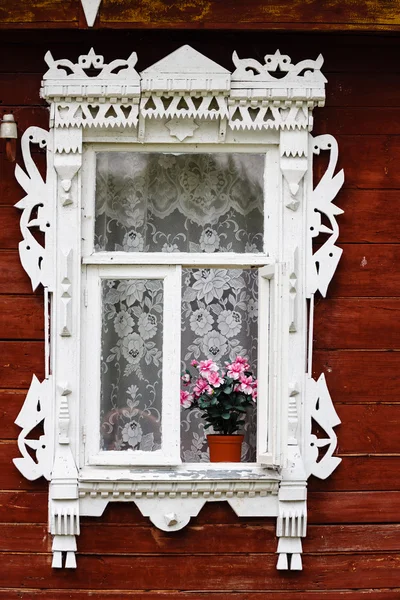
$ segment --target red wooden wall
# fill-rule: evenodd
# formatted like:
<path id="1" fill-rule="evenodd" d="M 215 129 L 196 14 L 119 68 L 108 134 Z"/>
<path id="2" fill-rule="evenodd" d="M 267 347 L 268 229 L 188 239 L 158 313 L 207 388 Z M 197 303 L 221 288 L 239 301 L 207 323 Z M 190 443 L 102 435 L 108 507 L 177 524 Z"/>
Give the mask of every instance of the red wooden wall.
<path id="1" fill-rule="evenodd" d="M 51 570 L 50 540 L 47 534 L 47 487 L 44 481 L 28 483 L 13 466 L 12 458 L 18 456 L 16 441 L 19 430 L 13 423 L 33 373 L 43 378 L 43 327 L 41 291 L 34 294 L 18 260 L 19 211 L 12 206 L 24 195 L 13 176 L 14 165 L 4 159 L 4 145 L 0 143 L 0 599 L 35 599 L 131 598 L 138 600 L 303 600 L 307 599 L 400 600 L 400 437 L 399 433 L 400 343 L 400 267 L 400 96 L 399 37 L 391 35 L 191 31 L 3 31 L 0 40 L 0 115 L 13 110 L 21 133 L 30 125 L 47 126 L 48 111 L 38 94 L 45 51 L 51 48 L 54 58 L 75 58 L 93 45 L 108 58 L 127 57 L 133 49 L 139 53 L 139 71 L 186 42 L 230 69 L 232 49 L 237 49 L 240 56 L 258 58 L 278 48 L 296 60 L 324 55 L 328 81 L 326 109 L 315 109 L 316 132 L 336 134 L 347 181 L 336 202 L 347 212 L 339 218 L 343 256 L 327 298 L 316 303 L 314 375 L 324 372 L 342 424 L 338 429 L 341 464 L 328 481 L 310 481 L 308 536 L 304 542 L 304 572 L 298 573 L 276 572 L 274 522 L 260 519 L 238 519 L 225 504 L 210 504 L 181 532 L 166 534 L 155 529 L 131 504 L 110 506 L 102 519 L 84 519 L 79 544 L 78 571 Z M 37 154 L 38 161 L 43 165 L 45 156 Z"/>

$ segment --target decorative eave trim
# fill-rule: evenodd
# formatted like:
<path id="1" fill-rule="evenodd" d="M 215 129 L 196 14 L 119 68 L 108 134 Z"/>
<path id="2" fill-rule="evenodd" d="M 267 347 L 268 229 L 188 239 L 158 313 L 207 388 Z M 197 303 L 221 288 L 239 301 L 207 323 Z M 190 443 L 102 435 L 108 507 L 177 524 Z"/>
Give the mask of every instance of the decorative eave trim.
<path id="1" fill-rule="evenodd" d="M 312 110 L 317 106 L 323 106 L 325 98 L 325 79 L 320 70 L 324 60 L 321 55 L 315 60 L 306 60 L 294 65 L 289 57 L 278 52 L 272 55 L 266 55 L 264 65 L 253 59 L 242 59 L 234 52 L 233 61 L 236 68 L 232 73 L 187 45 L 185 45 L 146 69 L 139 74 L 135 69 L 137 57 L 134 51 L 127 60 L 115 60 L 106 65 L 103 55 L 97 55 L 92 48 L 87 55 L 80 56 L 76 64 L 64 59 L 55 60 L 49 51 L 44 58 L 50 68 L 43 77 L 41 96 L 52 104 L 52 124 L 58 127 L 76 126 L 88 128 L 126 127 L 137 128 L 140 115 L 143 121 L 147 119 L 226 120 L 224 128 L 228 127 L 232 130 L 302 129 L 310 131 L 312 127 Z M 90 77 L 87 70 L 97 70 L 98 74 Z"/>

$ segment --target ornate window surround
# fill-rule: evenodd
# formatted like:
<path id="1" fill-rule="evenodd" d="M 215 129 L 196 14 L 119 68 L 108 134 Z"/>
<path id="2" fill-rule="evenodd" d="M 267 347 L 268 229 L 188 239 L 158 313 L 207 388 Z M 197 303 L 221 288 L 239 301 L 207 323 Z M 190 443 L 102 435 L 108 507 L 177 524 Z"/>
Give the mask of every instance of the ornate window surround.
<path id="1" fill-rule="evenodd" d="M 46 335 L 45 379 L 41 382 L 33 375 L 31 386 L 16 423 L 22 430 L 17 441 L 22 457 L 13 460 L 16 466 L 30 481 L 44 475 L 49 481 L 49 525 L 53 540 L 53 567 L 62 567 L 65 552 L 65 567 L 74 568 L 80 515 L 101 516 L 109 501 L 132 501 L 158 527 L 168 532 L 183 528 L 207 501 L 226 500 L 239 516 L 273 516 L 277 518 L 278 569 L 301 570 L 302 537 L 306 535 L 307 478 L 312 474 L 325 480 L 341 461 L 332 455 L 337 445 L 334 429 L 340 422 L 332 404 L 323 373 L 316 382 L 311 376 L 314 293 L 325 294 L 342 252 L 335 244 L 339 233 L 336 216 L 343 212 L 332 203 L 344 180 L 343 170 L 335 174 L 338 152 L 336 140 L 328 134 L 312 138 L 313 109 L 324 104 L 326 80 L 321 72 L 322 56 L 293 65 L 289 57 L 278 52 L 265 56 L 265 64 L 233 55 L 233 74 L 186 45 L 139 74 L 135 69 L 136 55 L 107 64 L 92 50 L 75 62 L 54 59 L 48 51 L 45 57 L 49 70 L 44 74 L 41 93 L 50 105 L 50 131 L 30 126 L 21 139 L 26 171 L 17 165 L 15 175 L 27 195 L 16 205 L 22 209 L 20 259 L 34 287 L 44 286 Z M 276 373 L 281 372 L 269 408 L 261 401 L 261 411 L 272 410 L 273 431 L 269 430 L 269 444 L 275 444 L 276 452 L 265 461 L 260 452 L 258 464 L 177 466 L 89 466 L 83 461 L 86 431 L 81 412 L 85 403 L 81 375 L 81 335 L 85 327 L 84 309 L 88 299 L 82 279 L 82 264 L 96 264 L 96 256 L 85 256 L 80 240 L 90 218 L 85 201 L 91 181 L 86 174 L 86 153 L 97 144 L 142 144 L 172 152 L 197 148 L 251 151 L 262 147 L 270 158 L 266 176 L 272 181 L 268 209 L 269 255 L 249 255 L 249 265 L 269 264 L 265 277 L 280 283 L 273 289 L 283 308 L 272 312 L 275 330 Z M 314 189 L 312 180 L 313 154 L 329 151 L 329 166 Z M 31 155 L 31 144 L 47 147 L 47 173 L 43 180 Z M 329 236 L 315 253 L 312 242 L 321 232 Z M 29 439 L 30 431 L 43 422 L 43 435 L 38 439 Z M 313 421 L 327 434 L 322 440 L 312 433 Z M 30 229 L 38 226 L 44 237 L 43 246 L 32 234 Z M 221 264 L 223 256 L 211 255 L 211 264 Z M 85 70 L 96 69 L 98 75 L 90 77 Z M 34 461 L 27 448 L 37 453 Z M 331 226 L 322 224 L 322 214 Z M 319 448 L 327 448 L 320 458 Z"/>

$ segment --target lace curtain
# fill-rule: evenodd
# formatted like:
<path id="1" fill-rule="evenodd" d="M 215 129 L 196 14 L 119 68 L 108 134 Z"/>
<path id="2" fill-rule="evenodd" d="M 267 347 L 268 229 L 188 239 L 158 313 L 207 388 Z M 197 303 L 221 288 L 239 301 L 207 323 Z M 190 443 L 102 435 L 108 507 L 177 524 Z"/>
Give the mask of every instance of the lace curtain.
<path id="1" fill-rule="evenodd" d="M 262 193 L 263 185 L 264 157 L 260 155 L 197 154 L 175 155 L 133 153 L 98 153 L 97 158 L 97 174 L 95 240 L 97 250 L 140 252 L 162 251 L 167 252 L 256 252 L 262 250 L 263 236 Z M 129 279 L 103 282 L 102 294 L 103 304 L 101 375 L 101 437 L 103 450 L 136 450 L 153 451 L 160 448 L 162 432 L 161 406 L 162 370 L 162 315 L 163 293 L 161 281 Z M 257 318 L 258 306 L 257 269 L 216 269 L 182 268 L 182 334 L 181 369 L 190 368 L 190 360 L 212 358 L 220 364 L 233 360 L 239 354 L 247 357 L 255 372 L 257 367 Z M 198 409 L 189 411 L 183 410 L 181 421 L 181 455 L 184 462 L 209 461 L 203 422 Z M 251 408 L 246 416 L 242 460 L 255 461 L 256 411 Z"/>
<path id="2" fill-rule="evenodd" d="M 262 251 L 263 235 L 263 186 L 264 156 L 252 154 L 171 154 L 100 152 L 97 156 L 95 242 L 96 251 L 158 252 L 253 252 Z"/>

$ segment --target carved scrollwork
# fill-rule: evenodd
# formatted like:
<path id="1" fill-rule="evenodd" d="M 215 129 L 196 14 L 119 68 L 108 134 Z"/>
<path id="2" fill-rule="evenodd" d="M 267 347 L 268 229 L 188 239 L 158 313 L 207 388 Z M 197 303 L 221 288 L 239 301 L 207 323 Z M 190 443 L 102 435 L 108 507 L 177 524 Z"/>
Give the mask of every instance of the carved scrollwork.
<path id="1" fill-rule="evenodd" d="M 49 69 L 43 76 L 43 80 L 52 79 L 56 79 L 81 78 L 90 80 L 95 79 L 126 79 L 138 77 L 136 70 L 134 68 L 137 62 L 137 54 L 133 51 L 127 60 L 117 59 L 108 64 L 104 63 L 104 56 L 96 54 L 92 47 L 88 54 L 79 56 L 78 64 L 66 59 L 56 60 L 55 61 L 50 51 L 46 52 L 45 59 Z M 98 71 L 94 77 L 89 76 L 85 71 L 92 68 Z"/>
<path id="2" fill-rule="evenodd" d="M 23 457 L 13 459 L 14 464 L 25 478 L 31 480 L 35 480 L 42 476 L 49 480 L 52 466 L 51 461 L 52 456 L 51 447 L 51 439 L 50 432 L 51 428 L 47 421 L 50 411 L 51 380 L 47 379 L 40 383 L 34 374 L 27 396 L 21 410 L 15 422 L 22 430 L 18 438 L 18 447 Z M 37 439 L 29 439 L 28 436 L 40 423 L 43 423 L 43 434 Z M 28 448 L 32 449 L 36 454 L 36 462 L 29 453 Z"/>
<path id="3" fill-rule="evenodd" d="M 336 448 L 337 438 L 333 428 L 341 423 L 332 402 L 326 382 L 324 374 L 321 374 L 317 381 L 310 378 L 307 383 L 307 401 L 309 408 L 309 412 L 307 420 L 306 447 L 305 465 L 307 476 L 313 475 L 321 479 L 327 479 L 331 474 L 341 462 L 341 458 L 332 456 Z M 326 437 L 319 437 L 312 433 L 312 428 L 313 422 L 326 433 Z M 327 448 L 325 453 L 320 459 L 320 449 Z"/>
<path id="4" fill-rule="evenodd" d="M 232 76 L 233 80 L 241 80 L 269 82 L 287 82 L 300 84 L 304 85 L 304 82 L 315 85 L 325 83 L 326 79 L 322 74 L 320 70 L 323 64 L 323 58 L 320 54 L 316 60 L 304 60 L 296 64 L 291 64 L 291 58 L 287 55 L 282 55 L 278 49 L 274 54 L 264 56 L 265 64 L 263 65 L 258 61 L 254 59 L 240 59 L 235 51 L 232 59 L 236 69 Z M 278 72 L 287 74 L 282 77 L 277 77 L 273 74 Z"/>
<path id="5" fill-rule="evenodd" d="M 47 148 L 48 153 L 52 150 L 48 147 L 50 133 L 38 127 L 29 127 L 22 136 L 21 145 L 26 172 L 17 164 L 15 171 L 15 177 L 25 191 L 27 195 L 14 206 L 23 210 L 20 221 L 20 228 L 23 238 L 19 245 L 19 252 L 21 263 L 31 280 L 33 291 L 37 288 L 40 283 L 51 290 L 53 285 L 53 261 L 47 246 L 48 237 L 51 237 L 53 224 L 51 191 L 48 184 L 48 169 L 45 181 L 42 177 L 31 155 L 31 144 L 38 144 L 40 148 Z M 38 227 L 44 235 L 45 242 L 44 247 L 37 241 L 30 231 L 30 227 Z M 37 215 L 31 218 L 36 209 Z"/>
<path id="6" fill-rule="evenodd" d="M 307 209 L 307 270 L 306 293 L 307 299 L 318 290 L 325 297 L 327 289 L 336 269 L 343 250 L 334 244 L 339 237 L 339 228 L 335 217 L 344 211 L 332 203 L 344 182 L 344 169 L 335 174 L 338 157 L 338 145 L 334 137 L 330 135 L 322 135 L 312 139 L 313 153 L 317 154 L 325 150 L 330 152 L 329 163 L 327 168 L 316 187 L 312 192 Z M 312 247 L 313 241 L 320 233 L 329 234 L 329 238 L 314 254 Z M 329 220 L 330 228 L 322 223 L 322 214 Z"/>

